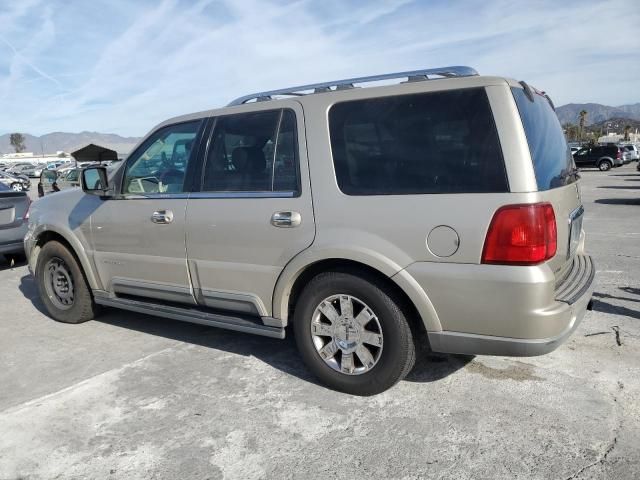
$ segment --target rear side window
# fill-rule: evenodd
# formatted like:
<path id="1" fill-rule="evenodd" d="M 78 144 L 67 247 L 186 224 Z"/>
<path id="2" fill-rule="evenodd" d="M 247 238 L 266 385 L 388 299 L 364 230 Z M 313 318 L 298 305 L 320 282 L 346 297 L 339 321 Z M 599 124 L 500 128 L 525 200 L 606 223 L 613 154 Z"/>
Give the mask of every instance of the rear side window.
<path id="1" fill-rule="evenodd" d="M 333 158 L 339 188 L 347 195 L 382 195 L 507 192 L 508 184 L 501 149 L 486 92 L 482 89 L 465 89 L 463 90 L 407 95 L 344 102 L 334 105 L 328 114 Z"/>
<path id="2" fill-rule="evenodd" d="M 296 121 L 294 112 L 288 109 L 246 113 L 224 116 L 217 119 L 205 168 L 202 190 L 206 192 L 298 192 Z"/>
<path id="3" fill-rule="evenodd" d="M 576 174 L 570 148 L 567 143 L 558 118 L 546 97 L 533 93 L 533 101 L 529 100 L 523 89 L 515 87 L 512 90 L 522 121 L 534 166 L 538 190 L 542 191 L 555 188 L 575 182 L 578 178 Z"/>

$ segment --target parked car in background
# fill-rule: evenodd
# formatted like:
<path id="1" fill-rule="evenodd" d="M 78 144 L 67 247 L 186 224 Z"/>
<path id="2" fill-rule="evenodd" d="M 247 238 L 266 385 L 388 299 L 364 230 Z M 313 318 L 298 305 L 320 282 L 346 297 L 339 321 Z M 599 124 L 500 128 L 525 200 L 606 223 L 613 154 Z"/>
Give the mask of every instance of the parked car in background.
<path id="1" fill-rule="evenodd" d="M 82 169 L 80 168 L 74 167 L 63 172 L 59 172 L 56 183 L 59 190 L 62 190 L 81 186 L 80 185 L 79 174 Z"/>
<path id="2" fill-rule="evenodd" d="M 53 170 L 46 169 L 41 173 L 39 181 L 37 186 L 38 196 L 42 197 L 46 195 L 60 191 L 60 189 L 57 184 L 58 176 L 57 172 Z"/>
<path id="3" fill-rule="evenodd" d="M 20 176 L 14 175 L 5 171 L 6 172 L 0 172 L 0 183 L 8 187 L 14 191 L 26 191 L 30 189 L 31 181 L 27 178 Z"/>
<path id="4" fill-rule="evenodd" d="M 24 257 L 24 246 L 23 241 L 27 231 L 30 200 L 26 193 L 13 190 L 0 182 L 0 254 L 9 257 L 11 256 Z"/>
<path id="5" fill-rule="evenodd" d="M 296 87 L 241 97 L 228 107 L 170 119 L 154 128 L 110 179 L 104 166 L 82 169 L 82 187 L 46 196 L 34 203 L 25 245 L 43 305 L 55 320 L 76 324 L 94 318 L 103 305 L 282 339 L 291 324 L 303 362 L 327 385 L 350 394 L 373 395 L 389 388 L 411 371 L 420 341 L 436 352 L 518 356 L 540 355 L 557 348 L 579 326 L 592 296 L 595 267 L 584 249 L 583 210 L 577 174 L 559 121 L 549 97 L 521 81 L 480 75 L 468 67 L 449 67 Z M 380 80 L 397 79 L 394 85 L 358 88 Z"/>
<path id="6" fill-rule="evenodd" d="M 607 171 L 614 167 L 618 167 L 623 165 L 623 153 L 620 147 L 613 145 L 604 145 L 602 146 L 598 146 L 584 147 L 574 154 L 573 156 L 576 167 L 581 168 L 592 167 L 596 167 L 602 171 Z"/>
<path id="7" fill-rule="evenodd" d="M 630 160 L 632 161 L 636 161 L 640 160 L 640 154 L 639 150 L 637 146 L 633 144 L 626 144 L 628 145 L 623 145 L 622 147 L 628 154 Z"/>
<path id="8" fill-rule="evenodd" d="M 68 160 L 64 160 L 66 161 L 61 161 L 51 162 L 47 164 L 46 169 L 51 170 L 56 170 L 62 167 L 67 166 L 72 166 L 72 163 Z"/>
<path id="9" fill-rule="evenodd" d="M 9 167 L 6 171 L 13 174 L 23 174 L 28 176 L 28 172 L 34 169 L 35 167 L 34 163 L 23 162 L 15 163 Z"/>

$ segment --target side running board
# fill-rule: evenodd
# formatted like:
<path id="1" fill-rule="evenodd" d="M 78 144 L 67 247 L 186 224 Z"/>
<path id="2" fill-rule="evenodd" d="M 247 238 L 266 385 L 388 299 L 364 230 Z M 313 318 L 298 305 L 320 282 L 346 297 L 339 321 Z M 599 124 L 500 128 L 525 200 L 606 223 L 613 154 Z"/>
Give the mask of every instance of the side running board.
<path id="1" fill-rule="evenodd" d="M 123 309 L 140 313 L 153 315 L 176 320 L 204 325 L 281 339 L 285 339 L 285 329 L 281 327 L 268 326 L 263 323 L 259 317 L 254 318 L 248 317 L 239 317 L 227 314 L 207 312 L 186 306 L 180 307 L 124 298 L 118 298 L 95 295 L 95 302 L 101 305 Z"/>

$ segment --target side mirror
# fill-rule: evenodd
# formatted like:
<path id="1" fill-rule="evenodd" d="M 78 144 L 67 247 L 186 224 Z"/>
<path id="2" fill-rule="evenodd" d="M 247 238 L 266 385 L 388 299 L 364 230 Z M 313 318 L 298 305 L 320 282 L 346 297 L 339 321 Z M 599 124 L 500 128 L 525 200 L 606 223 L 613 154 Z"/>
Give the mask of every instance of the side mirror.
<path id="1" fill-rule="evenodd" d="M 90 194 L 102 196 L 107 196 L 108 187 L 108 181 L 107 172 L 105 167 L 89 167 L 81 171 L 81 185 L 84 192 Z"/>

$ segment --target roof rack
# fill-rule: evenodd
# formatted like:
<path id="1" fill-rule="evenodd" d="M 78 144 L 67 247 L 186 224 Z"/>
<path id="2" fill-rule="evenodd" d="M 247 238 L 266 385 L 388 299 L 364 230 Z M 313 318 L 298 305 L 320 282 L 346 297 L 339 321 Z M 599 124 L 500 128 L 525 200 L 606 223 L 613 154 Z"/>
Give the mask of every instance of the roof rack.
<path id="1" fill-rule="evenodd" d="M 476 70 L 467 66 L 449 66 L 444 67 L 409 71 L 346 79 L 328 82 L 306 85 L 256 93 L 240 97 L 232 101 L 228 106 L 242 105 L 252 100 L 259 101 L 264 101 L 271 100 L 273 96 L 301 96 L 306 94 L 303 92 L 320 93 L 336 90 L 341 90 L 353 88 L 355 84 L 380 81 L 392 79 L 407 78 L 408 82 L 428 80 L 429 76 L 448 77 L 462 77 L 479 75 Z"/>

